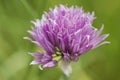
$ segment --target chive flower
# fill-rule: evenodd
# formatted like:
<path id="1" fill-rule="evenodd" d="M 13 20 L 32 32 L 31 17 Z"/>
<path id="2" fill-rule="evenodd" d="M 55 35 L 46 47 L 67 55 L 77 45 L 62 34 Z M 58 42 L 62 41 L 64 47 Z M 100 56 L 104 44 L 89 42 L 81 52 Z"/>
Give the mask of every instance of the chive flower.
<path id="1" fill-rule="evenodd" d="M 84 12 L 82 8 L 71 6 L 73 7 L 69 7 L 65 5 L 59 5 L 61 6 L 57 6 L 53 9 L 50 9 L 50 11 L 48 13 L 46 12 L 43 14 L 41 20 L 36 20 L 31 22 L 35 25 L 34 26 L 31 30 L 28 31 L 32 37 L 32 39 L 27 37 L 24 38 L 27 39 L 34 43 L 42 49 L 45 51 L 40 51 L 33 53 L 30 54 L 34 57 L 35 57 L 35 60 L 32 61 L 31 64 L 38 64 L 40 69 L 54 67 L 58 65 L 58 62 L 61 62 L 61 67 L 64 72 L 67 76 L 71 73 L 72 70 L 69 63 L 78 61 L 79 57 L 87 52 L 104 44 L 110 43 L 108 41 L 104 41 L 108 36 L 108 34 L 100 35 L 103 29 L 103 25 L 100 29 L 98 29 L 92 26 L 93 22 L 94 18 L 95 20 L 94 13 Z"/>

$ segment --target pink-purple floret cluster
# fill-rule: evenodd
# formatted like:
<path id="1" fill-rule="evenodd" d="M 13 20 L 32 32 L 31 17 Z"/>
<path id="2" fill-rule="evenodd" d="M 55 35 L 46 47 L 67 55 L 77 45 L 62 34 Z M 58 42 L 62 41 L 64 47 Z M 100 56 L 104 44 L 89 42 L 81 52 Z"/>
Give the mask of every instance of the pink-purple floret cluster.
<path id="1" fill-rule="evenodd" d="M 95 20 L 94 13 L 86 13 L 81 9 L 83 8 L 73 7 L 69 7 L 62 5 L 59 6 L 57 6 L 53 9 L 50 9 L 50 12 L 48 13 L 45 12 L 42 17 L 42 19 L 40 20 L 33 21 L 34 26 L 35 26 L 32 30 L 28 31 L 32 36 L 34 40 L 32 40 L 29 38 L 27 38 L 44 50 L 44 52 L 40 52 L 32 53 L 31 55 L 35 57 L 35 60 L 30 64 L 36 64 L 40 65 L 40 67 L 44 68 L 48 68 L 53 67 L 57 65 L 59 60 L 54 60 L 54 57 L 58 56 L 62 56 L 61 57 L 60 59 L 65 60 L 69 62 L 74 61 L 78 61 L 79 56 L 82 54 L 86 53 L 86 52 L 99 46 L 110 42 L 104 41 L 103 40 L 108 37 L 108 34 L 100 35 L 103 29 L 103 25 L 99 30 L 92 26 L 93 22 L 94 18 Z"/>

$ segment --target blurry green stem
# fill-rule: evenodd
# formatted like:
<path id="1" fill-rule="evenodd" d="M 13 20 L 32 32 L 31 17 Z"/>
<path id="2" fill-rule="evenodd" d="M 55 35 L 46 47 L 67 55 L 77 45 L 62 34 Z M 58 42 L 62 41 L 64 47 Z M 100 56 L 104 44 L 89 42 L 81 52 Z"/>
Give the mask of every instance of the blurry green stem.
<path id="1" fill-rule="evenodd" d="M 67 76 L 64 74 L 63 76 L 64 80 L 68 80 L 68 76 Z"/>
<path id="2" fill-rule="evenodd" d="M 68 75 L 67 77 L 64 73 L 60 79 L 61 80 L 69 80 L 68 77 Z"/>

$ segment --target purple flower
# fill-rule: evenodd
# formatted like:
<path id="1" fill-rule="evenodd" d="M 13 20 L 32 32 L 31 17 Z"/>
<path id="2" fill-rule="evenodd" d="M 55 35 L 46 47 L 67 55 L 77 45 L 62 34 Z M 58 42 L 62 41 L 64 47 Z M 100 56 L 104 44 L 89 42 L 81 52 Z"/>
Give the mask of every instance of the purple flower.
<path id="1" fill-rule="evenodd" d="M 79 56 L 87 52 L 88 51 L 98 47 L 99 46 L 110 42 L 104 41 L 104 39 L 108 37 L 108 34 L 100 35 L 103 29 L 103 25 L 99 30 L 92 26 L 93 22 L 94 18 L 95 20 L 94 13 L 86 13 L 81 9 L 83 8 L 73 7 L 69 7 L 62 5 L 58 6 L 57 5 L 54 9 L 50 9 L 50 12 L 48 13 L 45 12 L 43 15 L 41 20 L 32 21 L 35 27 L 32 30 L 28 31 L 32 36 L 34 40 L 31 39 L 27 37 L 24 38 L 27 39 L 34 43 L 44 50 L 44 52 L 39 52 L 31 54 L 36 59 L 30 64 L 38 64 L 41 69 L 44 68 L 48 68 L 56 66 L 61 59 L 62 65 L 62 69 L 66 75 L 70 75 L 69 74 L 71 71 L 72 70 L 70 66 L 69 66 L 72 61 L 76 62 L 79 58 Z"/>

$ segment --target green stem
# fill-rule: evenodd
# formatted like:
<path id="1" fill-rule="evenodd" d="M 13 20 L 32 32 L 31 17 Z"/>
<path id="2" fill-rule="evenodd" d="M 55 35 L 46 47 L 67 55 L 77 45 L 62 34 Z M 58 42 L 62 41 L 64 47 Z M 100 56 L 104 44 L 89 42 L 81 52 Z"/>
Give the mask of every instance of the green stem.
<path id="1" fill-rule="evenodd" d="M 61 80 L 69 80 L 68 75 L 67 77 L 64 73 L 60 79 Z"/>
<path id="2" fill-rule="evenodd" d="M 67 76 L 64 74 L 63 76 L 64 80 L 68 80 L 68 76 Z"/>

